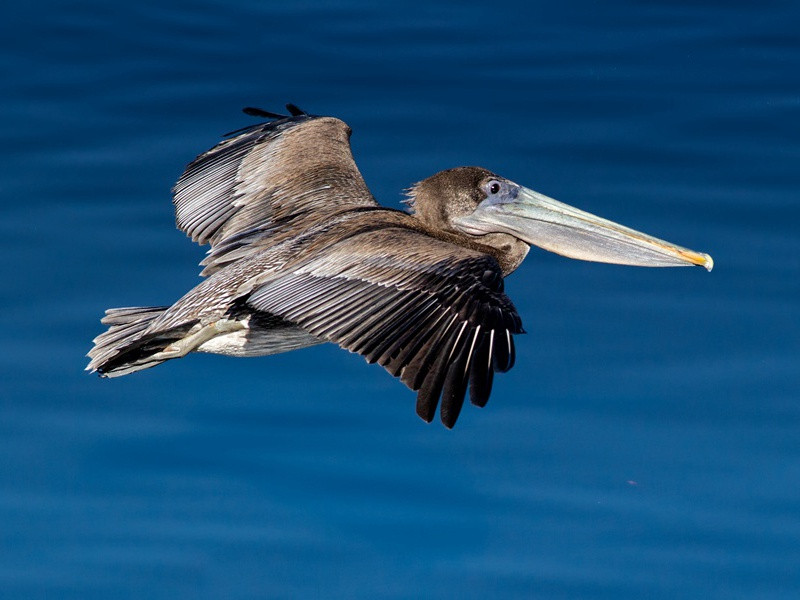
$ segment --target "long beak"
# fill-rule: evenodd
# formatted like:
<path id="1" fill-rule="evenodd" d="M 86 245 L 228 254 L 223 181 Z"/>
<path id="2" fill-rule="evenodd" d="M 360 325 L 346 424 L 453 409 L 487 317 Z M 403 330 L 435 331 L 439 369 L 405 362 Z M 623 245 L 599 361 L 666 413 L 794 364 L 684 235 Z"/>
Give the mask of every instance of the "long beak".
<path id="1" fill-rule="evenodd" d="M 656 267 L 700 265 L 711 271 L 714 265 L 711 256 L 681 247 L 585 212 L 523 187 L 514 185 L 514 192 L 501 199 L 491 197 L 482 202 L 471 215 L 455 219 L 456 224 L 467 233 L 481 235 L 494 232 L 508 233 L 529 244 L 575 259 L 625 265 Z"/>

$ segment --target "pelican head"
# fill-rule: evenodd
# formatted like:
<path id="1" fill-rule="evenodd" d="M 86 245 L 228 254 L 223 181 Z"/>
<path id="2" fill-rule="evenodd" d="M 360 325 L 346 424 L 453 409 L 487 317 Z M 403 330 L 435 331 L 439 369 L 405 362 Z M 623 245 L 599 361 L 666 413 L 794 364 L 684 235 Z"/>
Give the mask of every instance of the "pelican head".
<path id="1" fill-rule="evenodd" d="M 591 214 L 555 200 L 479 167 L 460 167 L 438 173 L 412 187 L 410 194 L 414 214 L 427 227 L 452 235 L 466 236 L 483 245 L 492 247 L 506 255 L 514 255 L 503 271 L 511 272 L 521 262 L 531 245 L 574 259 L 634 266 L 661 267 L 699 265 L 710 271 L 713 267 L 713 259 L 707 254 L 693 251 Z"/>

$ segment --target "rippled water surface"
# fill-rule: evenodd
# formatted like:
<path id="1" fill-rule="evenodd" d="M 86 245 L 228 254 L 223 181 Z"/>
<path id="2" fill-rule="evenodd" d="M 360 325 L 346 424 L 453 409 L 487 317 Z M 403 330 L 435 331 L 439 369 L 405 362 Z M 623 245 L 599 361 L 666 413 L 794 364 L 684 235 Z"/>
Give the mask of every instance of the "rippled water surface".
<path id="1" fill-rule="evenodd" d="M 5 258 L 0 264 L 0 584 L 3 598 L 487 598 L 800 598 L 800 108 L 800 13 L 794 3 L 694 2 L 332 2 L 6 3 L 0 12 L 1 233 Z M 238 110 L 248 104 L 278 110 L 285 101 L 348 121 L 356 158 L 377 199 L 397 208 L 407 185 L 445 167 L 476 163 L 566 202 L 715 256 L 713 273 L 697 269 L 640 269 L 581 263 L 535 250 L 506 284 L 529 333 L 518 339 L 518 365 L 497 379 L 491 402 L 484 410 L 467 407 L 453 432 L 414 415 L 414 395 L 380 369 L 330 345 L 257 360 L 198 355 L 115 381 L 84 374 L 85 355 L 105 307 L 170 303 L 195 283 L 203 251 L 174 229 L 169 189 L 186 163 L 225 133 L 252 122 Z"/>

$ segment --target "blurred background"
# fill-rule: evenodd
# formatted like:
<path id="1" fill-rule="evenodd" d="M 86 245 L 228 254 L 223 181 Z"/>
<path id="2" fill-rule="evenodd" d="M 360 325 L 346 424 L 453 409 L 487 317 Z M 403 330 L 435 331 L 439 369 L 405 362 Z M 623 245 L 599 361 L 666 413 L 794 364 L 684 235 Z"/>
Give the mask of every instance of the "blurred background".
<path id="1" fill-rule="evenodd" d="M 800 78 L 799 8 L 793 2 L 406 2 L 143 1 L 134 3 L 80 2 L 5 3 L 0 10 L 0 227 L 6 258 L 0 264 L 0 583 L 3 598 L 487 598 L 797 598 L 800 593 Z M 106 381 L 82 371 L 105 307 L 170 304 L 196 283 L 204 251 L 175 229 L 169 190 L 187 162 L 226 132 L 255 122 L 238 111 L 247 104 L 280 111 L 285 101 L 350 123 L 355 157 L 378 201 L 399 208 L 403 188 L 441 169 L 477 164 L 565 202 L 715 257 L 716 269 L 643 269 L 582 263 L 536 250 L 505 284 L 529 333 L 517 339 L 518 361 L 512 372 L 497 377 L 491 402 L 483 411 L 467 405 L 453 432 L 416 418 L 413 394 L 378 367 L 329 345 L 274 357 L 247 359 L 195 355 L 128 377 Z"/>

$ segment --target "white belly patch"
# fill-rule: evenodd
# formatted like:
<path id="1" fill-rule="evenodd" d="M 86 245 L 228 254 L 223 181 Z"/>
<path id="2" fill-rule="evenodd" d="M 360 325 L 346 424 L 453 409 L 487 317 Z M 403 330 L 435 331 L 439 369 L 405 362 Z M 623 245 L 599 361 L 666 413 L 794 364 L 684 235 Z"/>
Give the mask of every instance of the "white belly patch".
<path id="1" fill-rule="evenodd" d="M 220 334 L 200 345 L 196 351 L 242 357 L 251 356 L 261 356 L 275 354 L 324 343 L 324 341 L 314 336 L 297 326 L 288 325 L 272 328 L 250 327 L 250 318 L 238 322 L 245 327 L 238 330 Z"/>

